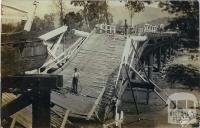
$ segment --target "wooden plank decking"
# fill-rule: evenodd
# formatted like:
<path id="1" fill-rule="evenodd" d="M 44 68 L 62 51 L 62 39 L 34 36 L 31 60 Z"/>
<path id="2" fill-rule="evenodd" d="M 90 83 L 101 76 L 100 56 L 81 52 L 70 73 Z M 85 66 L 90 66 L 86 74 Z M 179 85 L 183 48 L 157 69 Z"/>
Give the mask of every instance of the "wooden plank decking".
<path id="1" fill-rule="evenodd" d="M 64 101 L 62 101 L 66 109 L 71 109 L 74 113 L 87 115 L 91 115 L 92 112 L 89 110 L 95 111 L 97 104 L 99 104 L 103 96 L 103 93 L 100 98 L 101 91 L 94 86 L 101 87 L 105 87 L 109 86 L 114 85 L 116 79 L 112 72 L 117 72 L 121 61 L 121 58 L 125 43 L 125 40 L 121 40 L 117 39 L 119 35 L 111 36 L 103 34 L 94 34 L 81 46 L 80 50 L 70 62 L 65 65 L 63 70 L 60 70 L 60 72 L 56 72 L 63 76 L 64 83 L 63 84 L 64 87 L 71 88 L 72 86 L 72 79 L 75 66 L 80 73 L 79 80 L 78 90 L 80 94 L 78 96 L 70 94 L 71 93 L 65 94 L 68 98 L 63 98 Z M 54 100 L 56 105 L 56 103 L 59 104 L 62 103 Z M 58 98 L 58 94 L 56 97 L 61 100 L 62 98 Z M 91 96 L 89 97 L 86 98 L 85 96 Z M 80 105 L 78 109 L 77 105 Z M 54 96 L 51 97 L 54 99 Z"/>
<path id="2" fill-rule="evenodd" d="M 112 40 L 112 38 L 107 36 L 103 34 L 95 34 L 86 42 L 85 42 L 79 52 L 73 60 L 65 66 L 64 70 L 59 73 L 59 74 L 63 75 L 64 83 L 63 85 L 67 87 L 71 87 L 71 83 L 73 74 L 74 67 L 78 68 L 80 75 L 80 81 L 79 83 L 82 88 L 87 88 L 87 86 L 94 86 L 92 85 L 99 86 L 106 86 L 105 82 L 106 83 L 108 78 L 111 74 L 120 64 L 120 62 L 122 54 L 125 41 L 117 40 Z"/>

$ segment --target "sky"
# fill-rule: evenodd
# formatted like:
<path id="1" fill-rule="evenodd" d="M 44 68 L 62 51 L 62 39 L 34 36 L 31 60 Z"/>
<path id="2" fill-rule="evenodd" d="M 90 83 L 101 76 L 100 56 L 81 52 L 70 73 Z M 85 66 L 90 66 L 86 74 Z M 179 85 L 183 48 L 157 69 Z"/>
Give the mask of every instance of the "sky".
<path id="1" fill-rule="evenodd" d="M 45 15 L 43 14 L 53 13 L 57 11 L 56 6 L 55 8 L 55 3 L 54 1 L 56 0 L 38 0 L 39 2 L 36 12 L 36 15 L 42 17 Z M 17 8 L 19 8 L 26 11 L 31 12 L 33 11 L 33 2 L 36 0 L 2 0 L 2 4 L 5 4 L 16 7 Z M 81 7 L 76 7 L 70 4 L 70 0 L 65 0 L 65 6 L 66 12 L 73 10 L 81 9 Z M 107 3 L 111 6 L 124 6 L 124 2 L 121 2 L 117 0 L 111 0 Z M 157 4 L 153 4 L 148 6 L 156 7 L 155 5 Z"/>
<path id="2" fill-rule="evenodd" d="M 157 7 L 158 3 L 154 3 L 150 5 L 146 5 L 146 7 L 144 11 L 140 13 L 135 14 L 134 17 L 134 24 L 135 24 L 147 21 L 148 20 L 153 20 L 157 18 L 166 17 L 170 17 L 170 15 L 166 12 L 162 12 L 160 8 Z M 110 0 L 108 3 L 110 12 L 113 16 L 114 21 L 116 24 L 119 20 L 123 19 L 121 20 L 127 19 L 129 23 L 130 18 L 128 10 L 126 8 L 125 9 L 124 2 L 120 2 L 119 0 Z M 38 0 L 39 2 L 36 12 L 36 16 L 38 16 L 42 18 L 45 14 L 56 13 L 57 11 L 55 4 L 55 0 Z M 26 11 L 28 11 L 31 15 L 34 8 L 33 3 L 34 0 L 2 0 L 2 4 L 3 4 L 9 5 Z M 77 11 L 81 9 L 83 7 L 76 7 L 70 4 L 70 0 L 65 0 L 65 10 L 66 12 L 73 11 Z"/>
<path id="3" fill-rule="evenodd" d="M 36 12 L 36 16 L 42 17 L 46 14 L 58 12 L 57 11 L 54 1 L 56 0 L 36 0 L 38 1 L 39 1 Z M 2 0 L 2 4 L 4 4 L 16 7 L 29 12 L 31 13 L 32 12 L 34 8 L 33 3 L 35 0 Z M 80 7 L 74 7 L 74 6 L 70 4 L 70 0 L 66 0 L 65 5 L 66 10 L 64 11 L 69 11 L 75 9 L 80 9 Z"/>

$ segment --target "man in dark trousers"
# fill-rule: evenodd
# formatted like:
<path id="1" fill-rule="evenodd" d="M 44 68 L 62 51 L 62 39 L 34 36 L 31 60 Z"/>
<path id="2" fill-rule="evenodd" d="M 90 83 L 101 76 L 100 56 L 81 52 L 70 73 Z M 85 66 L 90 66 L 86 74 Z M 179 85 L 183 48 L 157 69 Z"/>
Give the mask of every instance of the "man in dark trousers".
<path id="1" fill-rule="evenodd" d="M 128 27 L 127 20 L 125 18 L 124 30 L 124 34 L 127 35 L 128 33 Z"/>
<path id="2" fill-rule="evenodd" d="M 77 89 L 78 85 L 79 75 L 77 68 L 74 68 L 73 81 L 72 79 L 73 91 L 75 94 L 78 94 L 78 90 Z"/>

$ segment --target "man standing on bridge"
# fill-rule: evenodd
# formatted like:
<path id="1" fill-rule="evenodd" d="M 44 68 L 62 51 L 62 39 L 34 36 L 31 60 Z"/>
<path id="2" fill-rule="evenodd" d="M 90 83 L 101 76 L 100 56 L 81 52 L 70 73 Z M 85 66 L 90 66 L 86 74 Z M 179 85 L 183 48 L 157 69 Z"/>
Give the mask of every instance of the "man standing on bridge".
<path id="1" fill-rule="evenodd" d="M 127 35 L 128 33 L 128 29 L 127 20 L 125 18 L 124 30 L 124 34 Z"/>
<path id="2" fill-rule="evenodd" d="M 76 94 L 78 94 L 78 89 L 77 91 L 79 77 L 79 73 L 77 69 L 78 68 L 74 68 L 73 80 L 72 81 L 73 90 L 72 91 Z"/>

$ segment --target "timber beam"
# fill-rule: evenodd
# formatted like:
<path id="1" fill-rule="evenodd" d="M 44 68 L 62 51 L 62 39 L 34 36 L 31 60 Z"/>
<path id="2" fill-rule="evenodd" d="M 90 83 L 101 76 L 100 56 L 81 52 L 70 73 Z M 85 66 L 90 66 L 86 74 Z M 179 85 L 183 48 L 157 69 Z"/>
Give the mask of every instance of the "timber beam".
<path id="1" fill-rule="evenodd" d="M 61 75 L 56 75 L 38 74 L 35 74 L 31 75 L 24 75 L 8 76 L 1 79 L 2 80 L 1 82 L 2 88 L 2 92 L 6 91 L 11 88 L 14 89 L 16 89 L 15 88 L 24 90 L 25 89 L 32 89 L 41 88 L 41 87 L 45 89 L 51 88 L 62 87 L 63 81 L 63 79 Z"/>
<path id="2" fill-rule="evenodd" d="M 150 89 L 154 90 L 154 85 L 150 83 L 146 82 L 143 82 L 135 80 L 131 80 L 130 86 L 133 88 L 139 88 L 146 89 Z"/>

